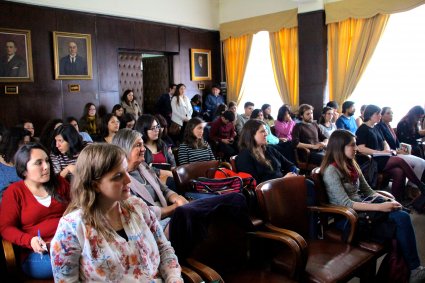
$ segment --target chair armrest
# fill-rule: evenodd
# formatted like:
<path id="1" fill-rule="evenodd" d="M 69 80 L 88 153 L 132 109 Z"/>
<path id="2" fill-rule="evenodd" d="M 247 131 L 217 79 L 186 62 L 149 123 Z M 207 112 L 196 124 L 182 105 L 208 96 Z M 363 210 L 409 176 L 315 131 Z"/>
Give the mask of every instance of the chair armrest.
<path id="1" fill-rule="evenodd" d="M 12 243 L 4 239 L 2 239 L 2 244 L 4 252 L 6 266 L 9 273 L 14 273 L 17 271 L 16 268 L 16 261 L 15 254 Z"/>
<path id="2" fill-rule="evenodd" d="M 205 280 L 209 282 L 210 281 L 224 283 L 224 281 L 220 275 L 213 269 L 198 261 L 192 258 L 186 258 L 186 263 L 194 270 Z"/>
<path id="3" fill-rule="evenodd" d="M 181 266 L 182 277 L 183 277 L 184 282 L 195 283 L 199 283 L 204 282 L 204 281 L 200 275 L 191 269 L 185 266 Z"/>
<path id="4" fill-rule="evenodd" d="M 354 234 L 356 230 L 357 220 L 357 213 L 352 209 L 347 207 L 332 205 L 328 205 L 324 206 L 308 206 L 309 210 L 318 213 L 324 213 L 335 214 L 343 216 L 349 221 L 350 225 L 350 232 L 347 238 L 346 242 L 349 244 L 351 243 L 354 237 Z"/>
<path id="5" fill-rule="evenodd" d="M 293 231 L 286 229 L 277 227 L 269 223 L 266 223 L 265 225 L 266 229 L 272 232 L 285 235 L 290 237 L 296 241 L 298 245 L 302 250 L 306 248 L 307 247 L 307 243 L 305 239 L 299 234 Z"/>
<path id="6" fill-rule="evenodd" d="M 281 243 L 282 244 L 289 248 L 293 255 L 294 260 L 295 264 L 288 270 L 292 279 L 295 275 L 300 274 L 305 268 L 307 260 L 307 247 L 300 247 L 298 243 L 295 239 L 290 236 L 286 234 L 274 232 L 269 232 L 258 231 L 254 232 L 248 232 L 247 234 L 252 238 L 258 238 L 265 239 Z"/>
<path id="7" fill-rule="evenodd" d="M 222 162 L 218 165 L 221 167 L 227 168 L 225 169 L 233 170 L 232 166 L 229 162 L 225 161 Z"/>
<path id="8" fill-rule="evenodd" d="M 376 192 L 386 197 L 393 199 L 395 199 L 395 197 L 389 192 L 381 190 L 376 190 Z"/>

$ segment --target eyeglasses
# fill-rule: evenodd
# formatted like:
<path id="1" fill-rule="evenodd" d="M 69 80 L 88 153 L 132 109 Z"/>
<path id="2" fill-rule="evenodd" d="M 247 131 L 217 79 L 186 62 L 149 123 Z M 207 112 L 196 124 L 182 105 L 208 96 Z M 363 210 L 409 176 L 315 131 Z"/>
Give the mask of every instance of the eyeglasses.
<path id="1" fill-rule="evenodd" d="M 158 132 L 161 128 L 161 126 L 159 125 L 155 125 L 157 126 L 154 126 L 148 130 L 154 131 L 158 130 Z"/>

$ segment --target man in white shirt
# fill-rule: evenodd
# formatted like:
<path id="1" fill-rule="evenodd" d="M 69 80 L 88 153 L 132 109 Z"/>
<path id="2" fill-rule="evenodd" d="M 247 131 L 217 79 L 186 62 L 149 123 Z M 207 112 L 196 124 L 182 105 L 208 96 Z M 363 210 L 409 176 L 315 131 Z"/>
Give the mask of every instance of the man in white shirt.
<path id="1" fill-rule="evenodd" d="M 61 58 L 59 66 L 60 70 L 59 74 L 62 75 L 86 75 L 88 74 L 87 69 L 87 63 L 86 59 L 77 54 L 78 52 L 78 47 L 76 43 L 77 42 L 71 41 L 69 43 L 68 41 L 68 46 L 69 54 Z"/>

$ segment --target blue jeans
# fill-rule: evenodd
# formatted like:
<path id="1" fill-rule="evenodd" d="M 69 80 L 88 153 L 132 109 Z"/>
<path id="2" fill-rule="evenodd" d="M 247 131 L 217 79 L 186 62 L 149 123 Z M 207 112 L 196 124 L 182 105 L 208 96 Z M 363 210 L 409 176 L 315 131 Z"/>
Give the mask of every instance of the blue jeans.
<path id="1" fill-rule="evenodd" d="M 389 219 L 396 223 L 396 235 L 397 243 L 401 251 L 403 256 L 411 270 L 415 269 L 420 265 L 420 261 L 417 250 L 415 232 L 412 225 L 410 215 L 404 211 L 398 210 L 389 213 Z"/>
<path id="2" fill-rule="evenodd" d="M 51 262 L 49 253 L 45 253 L 41 255 L 32 251 L 22 264 L 22 269 L 26 275 L 32 278 L 39 279 L 49 279 L 53 277 Z"/>

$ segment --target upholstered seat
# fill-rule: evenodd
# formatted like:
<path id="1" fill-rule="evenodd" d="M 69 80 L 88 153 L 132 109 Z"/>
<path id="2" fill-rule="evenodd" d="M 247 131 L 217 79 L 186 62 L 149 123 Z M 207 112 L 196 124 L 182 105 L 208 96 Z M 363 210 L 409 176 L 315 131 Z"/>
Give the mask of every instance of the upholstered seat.
<path id="1" fill-rule="evenodd" d="M 356 213 L 351 209 L 335 207 L 307 207 L 307 188 L 304 176 L 295 176 L 293 177 L 281 178 L 268 181 L 258 185 L 256 191 L 259 204 L 266 226 L 269 231 L 279 232 L 293 237 L 301 246 L 306 245 L 308 252 L 305 259 L 306 263 L 305 270 L 300 275 L 300 280 L 308 282 L 340 282 L 347 281 L 353 277 L 357 276 L 367 279 L 374 274 L 373 266 L 374 254 L 368 251 L 350 244 L 354 232 L 349 235 L 346 241 L 327 239 L 320 240 L 316 239 L 309 239 L 311 223 L 311 215 L 316 214 L 320 216 L 330 214 L 344 216 L 349 222 L 353 232 L 356 226 Z"/>

